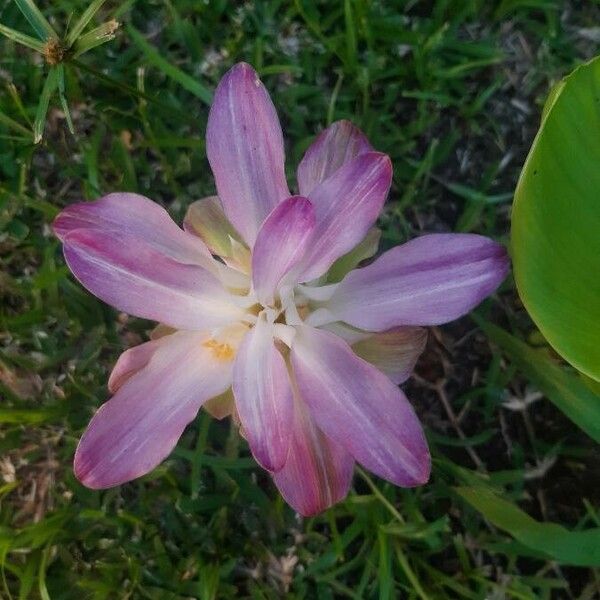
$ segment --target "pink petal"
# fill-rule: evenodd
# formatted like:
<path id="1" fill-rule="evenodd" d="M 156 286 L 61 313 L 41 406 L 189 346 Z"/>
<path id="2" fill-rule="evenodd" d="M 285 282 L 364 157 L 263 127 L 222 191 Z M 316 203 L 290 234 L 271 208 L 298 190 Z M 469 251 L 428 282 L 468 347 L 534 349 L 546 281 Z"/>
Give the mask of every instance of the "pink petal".
<path id="1" fill-rule="evenodd" d="M 217 87 L 208 120 L 206 146 L 208 158 L 215 178 L 219 197 L 228 219 L 248 244 L 252 246 L 260 226 L 266 217 L 279 202 L 290 196 L 285 176 L 283 136 L 277 114 L 268 94 L 254 69 L 246 63 L 239 63 L 224 76 Z"/>
<path id="2" fill-rule="evenodd" d="M 349 273 L 336 289 L 326 307 L 336 319 L 342 320 L 356 327 L 373 331 L 379 331 L 402 325 L 435 325 L 453 320 L 467 313 L 495 290 L 506 276 L 509 269 L 509 261 L 504 247 L 485 237 L 472 234 L 434 234 L 423 236 L 386 252 L 372 264 Z"/>
<path id="3" fill-rule="evenodd" d="M 274 343 L 272 326 L 260 315 L 256 325 L 245 337 L 239 349 L 235 362 L 233 376 L 233 391 L 240 420 L 254 457 L 266 470 L 277 471 L 282 468 L 287 458 L 293 419 L 293 405 L 292 392 L 284 359 Z"/>
<path id="4" fill-rule="evenodd" d="M 313 189 L 309 197 L 315 209 L 317 221 L 309 251 L 303 260 L 304 269 L 300 281 L 309 281 L 325 273 L 336 259 L 350 251 L 363 240 L 381 211 L 391 184 L 392 170 L 390 159 L 384 154 L 370 152 L 361 155 L 346 163 L 326 180 Z"/>
<path id="5" fill-rule="evenodd" d="M 352 350 L 360 357 L 373 365 L 385 374 L 397 385 L 402 383 L 408 379 L 412 373 L 418 359 L 425 347 L 427 339 L 427 330 L 417 327 L 402 327 L 375 334 L 352 345 Z"/>
<path id="6" fill-rule="evenodd" d="M 303 257 L 309 243 L 311 234 L 315 226 L 315 212 L 309 200 L 300 196 L 295 196 L 289 198 L 278 205 L 270 214 L 264 222 L 259 232 L 254 246 L 252 258 L 252 280 L 258 299 L 265 305 L 272 304 L 277 287 L 283 277 L 298 264 Z"/>
<path id="7" fill-rule="evenodd" d="M 325 434 L 342 446 L 361 464 L 378 475 L 398 485 L 409 487 L 423 484 L 428 480 L 430 472 L 430 456 L 422 428 L 412 407 L 400 389 L 374 367 L 354 354 L 348 344 L 332 333 L 305 326 L 298 326 L 291 352 L 291 362 L 300 394 L 308 406 L 315 421 Z"/>
<path id="8" fill-rule="evenodd" d="M 115 394 L 124 383 L 144 367 L 146 366 L 156 351 L 162 344 L 162 338 L 148 341 L 124 351 L 119 357 L 110 375 L 108 383 L 108 388 L 111 394 Z"/>
<path id="9" fill-rule="evenodd" d="M 284 467 L 274 475 L 274 481 L 284 498 L 297 512 L 306 517 L 315 515 L 325 510 L 346 497 L 352 480 L 354 460 L 343 448 L 327 436 L 318 428 L 301 399 L 296 399 L 295 404 L 294 426 L 290 441 L 289 455 Z"/>
<path id="10" fill-rule="evenodd" d="M 157 466 L 172 450 L 187 424 L 194 418 L 203 402 L 224 392 L 231 383 L 231 361 L 216 359 L 211 349 L 204 345 L 206 334 L 179 332 L 164 339 L 169 341 L 158 348 L 145 367 L 125 382 L 114 397 L 101 406 L 94 416 L 80 441 L 75 455 L 74 468 L 77 478 L 86 486 L 95 489 L 111 487 L 144 475 Z"/>
<path id="11" fill-rule="evenodd" d="M 137 237 L 92 229 L 75 229 L 64 238 L 64 253 L 67 264 L 77 279 L 90 291 L 104 301 L 120 310 L 141 317 L 158 321 L 175 328 L 184 329 L 205 329 L 225 324 L 239 318 L 243 311 L 231 303 L 229 295 L 214 276 L 202 268 L 194 265 L 180 263 L 158 252 L 153 245 L 146 244 Z"/>
<path id="12" fill-rule="evenodd" d="M 324 181 L 343 165 L 359 155 L 371 151 L 372 147 L 364 134 L 348 120 L 341 120 L 334 123 L 319 134 L 315 140 L 306 152 L 297 169 L 297 178 L 301 195 L 308 196 L 316 186 Z"/>
<path id="13" fill-rule="evenodd" d="M 64 240 L 65 236 L 76 229 L 91 229 L 139 238 L 159 252 L 182 263 L 199 264 L 205 266 L 208 260 L 212 261 L 209 251 L 201 240 L 180 229 L 165 210 L 158 204 L 141 195 L 130 193 L 112 193 L 92 202 L 85 202 L 74 204 L 64 209 L 56 218 L 53 224 L 54 230 L 59 239 Z"/>

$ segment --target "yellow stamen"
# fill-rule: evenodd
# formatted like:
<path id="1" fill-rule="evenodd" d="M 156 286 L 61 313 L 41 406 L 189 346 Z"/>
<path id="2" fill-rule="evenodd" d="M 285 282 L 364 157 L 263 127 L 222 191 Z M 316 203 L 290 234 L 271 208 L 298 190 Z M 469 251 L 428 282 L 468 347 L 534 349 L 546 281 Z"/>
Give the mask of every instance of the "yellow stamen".
<path id="1" fill-rule="evenodd" d="M 228 344 L 219 342 L 212 338 L 202 343 L 202 345 L 210 349 L 217 360 L 226 361 L 232 360 L 235 354 L 234 349 Z"/>

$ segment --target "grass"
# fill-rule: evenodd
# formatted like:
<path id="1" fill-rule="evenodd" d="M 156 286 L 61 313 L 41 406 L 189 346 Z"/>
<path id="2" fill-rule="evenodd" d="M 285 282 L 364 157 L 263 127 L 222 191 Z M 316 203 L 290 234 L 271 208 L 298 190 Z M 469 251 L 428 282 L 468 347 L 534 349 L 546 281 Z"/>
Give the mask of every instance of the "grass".
<path id="1" fill-rule="evenodd" d="M 69 113 L 55 93 L 43 120 L 38 117 L 49 70 L 34 50 L 0 39 L 0 306 L 0 599 L 226 599 L 231 598 L 354 599 L 503 599 L 596 598 L 600 593 L 598 562 L 582 567 L 567 547 L 583 539 L 563 536 L 600 526 L 597 446 L 538 391 L 542 386 L 517 371 L 518 363 L 487 338 L 471 318 L 432 331 L 427 349 L 406 389 L 426 426 L 435 463 L 431 483 L 415 490 L 401 490 L 357 470 L 349 499 L 319 517 L 301 520 L 286 506 L 263 471 L 257 468 L 236 430 L 201 413 L 167 461 L 144 479 L 101 493 L 82 488 L 70 470 L 75 445 L 91 414 L 107 397 L 106 380 L 118 353 L 146 338 L 151 324 L 119 315 L 83 290 L 69 275 L 48 224 L 63 206 L 115 190 L 138 191 L 164 204 L 179 222 L 189 202 L 214 191 L 205 153 L 204 134 L 211 92 L 229 65 L 244 59 L 258 68 L 278 108 L 286 136 L 289 176 L 314 135 L 331 121 L 347 117 L 365 130 L 376 148 L 390 154 L 395 168 L 394 184 L 382 222 L 385 248 L 425 231 L 474 231 L 507 241 L 511 195 L 550 87 L 573 67 L 597 52 L 599 4 L 542 0 L 391 1 L 197 2 L 191 0 L 106 2 L 92 21 L 93 28 L 114 17 L 123 24 L 116 38 L 65 64 L 64 94 Z M 478 311 L 478 323 L 493 322 L 535 346 L 542 344 L 509 282 Z M 88 6 L 83 2 L 60 0 L 38 4 L 53 28 L 59 32 Z M 36 34 L 13 2 L 0 4 L 0 23 L 31 36 Z M 524 512 L 537 521 L 563 525 L 537 548 Z M 42 143 L 33 145 L 33 130 L 43 125 Z M 68 114 L 76 134 L 69 133 Z"/>

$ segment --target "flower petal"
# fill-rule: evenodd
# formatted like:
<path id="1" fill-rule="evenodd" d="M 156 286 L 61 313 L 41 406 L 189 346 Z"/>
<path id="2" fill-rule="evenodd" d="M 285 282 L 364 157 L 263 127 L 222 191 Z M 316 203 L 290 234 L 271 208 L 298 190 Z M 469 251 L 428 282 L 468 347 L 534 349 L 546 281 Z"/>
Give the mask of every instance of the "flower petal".
<path id="1" fill-rule="evenodd" d="M 158 465 L 172 450 L 187 424 L 194 418 L 203 402 L 224 392 L 231 383 L 231 362 L 216 358 L 210 348 L 203 345 L 207 335 L 198 333 L 179 332 L 165 338 L 166 342 L 158 348 L 145 367 L 124 383 L 116 394 L 97 411 L 80 441 L 75 455 L 74 468 L 77 478 L 86 486 L 95 489 L 111 487 L 144 475 Z"/>
<path id="2" fill-rule="evenodd" d="M 313 417 L 324 433 L 346 449 L 361 464 L 378 475 L 398 485 L 410 487 L 423 484 L 428 480 L 430 471 L 430 456 L 421 425 L 412 407 L 400 389 L 374 367 L 354 354 L 346 342 L 331 333 L 306 326 L 298 326 L 291 352 L 291 362 L 300 394 L 308 406 Z"/>
<path id="3" fill-rule="evenodd" d="M 319 328 L 327 330 L 346 341 L 349 345 L 353 346 L 358 342 L 366 339 L 372 336 L 373 332 L 368 332 L 350 326 L 340 321 L 335 321 L 326 324 Z M 305 324 L 315 326 L 307 320 L 305 320 Z"/>
<path id="4" fill-rule="evenodd" d="M 352 345 L 352 350 L 360 357 L 373 365 L 385 374 L 398 386 L 409 378 L 413 371 L 416 363 L 425 347 L 427 339 L 427 329 L 416 327 L 401 327 L 375 334 Z"/>
<path id="5" fill-rule="evenodd" d="M 277 471 L 283 467 L 287 457 L 293 420 L 293 404 L 292 393 L 285 361 L 275 345 L 273 337 L 273 327 L 261 314 L 255 326 L 246 336 L 240 346 L 235 362 L 233 376 L 233 391 L 240 420 L 254 457 L 266 470 Z"/>
<path id="6" fill-rule="evenodd" d="M 316 186 L 324 181 L 347 162 L 359 155 L 373 150 L 370 143 L 364 134 L 348 120 L 340 120 L 332 124 L 320 133 L 315 140 L 307 150 L 297 169 L 297 177 L 300 194 L 307 197 Z"/>
<path id="7" fill-rule="evenodd" d="M 354 460 L 341 446 L 328 437 L 318 428 L 300 398 L 295 400 L 294 428 L 291 436 L 288 458 L 283 468 L 273 475 L 274 481 L 284 498 L 297 512 L 306 517 L 315 515 L 327 509 L 344 498 L 348 493 L 352 480 Z"/>
<path id="8" fill-rule="evenodd" d="M 150 360 L 156 351 L 163 343 L 162 338 L 146 342 L 126 350 L 120 355 L 110 375 L 108 383 L 108 388 L 111 394 L 115 394 L 122 385 L 129 379 L 147 365 Z"/>
<path id="9" fill-rule="evenodd" d="M 201 240 L 179 228 L 164 208 L 146 197 L 132 193 L 112 193 L 92 202 L 83 202 L 74 204 L 64 209 L 56 218 L 53 224 L 54 230 L 59 239 L 64 240 L 65 236 L 76 229 L 90 229 L 137 237 L 163 254 L 182 263 L 197 264 L 207 267 L 207 261 L 214 262 L 207 248 Z"/>
<path id="10" fill-rule="evenodd" d="M 485 237 L 473 234 L 433 234 L 420 237 L 387 252 L 370 265 L 351 272 L 338 286 L 326 307 L 337 320 L 342 320 L 356 327 L 373 331 L 380 331 L 403 325 L 432 325 L 445 323 L 464 315 L 495 290 L 506 276 L 509 268 L 509 261 L 504 247 Z"/>
<path id="11" fill-rule="evenodd" d="M 392 171 L 390 159 L 384 154 L 372 152 L 361 155 L 345 164 L 326 180 L 313 189 L 309 197 L 315 208 L 317 222 L 310 248 L 303 262 L 304 268 L 300 281 L 308 281 L 321 275 L 327 271 L 334 261 L 351 250 L 362 241 L 371 227 L 375 222 L 383 206 L 391 183 Z"/>
<path id="12" fill-rule="evenodd" d="M 228 219 L 248 244 L 252 246 L 260 226 L 266 217 L 279 202 L 290 196 L 285 176 L 283 138 L 277 113 L 268 94 L 254 69 L 246 63 L 238 63 L 221 80 L 216 90 L 208 121 L 206 143 L 207 154 L 216 182 L 218 194 Z"/>
<path id="13" fill-rule="evenodd" d="M 232 255 L 232 241 L 236 240 L 241 243 L 241 238 L 227 219 L 218 196 L 210 196 L 194 202 L 189 206 L 183 224 L 185 230 L 196 235 L 201 238 L 212 253 L 221 257 L 228 257 Z"/>
<path id="14" fill-rule="evenodd" d="M 309 243 L 311 234 L 315 226 L 315 213 L 310 201 L 300 196 L 295 196 L 289 198 L 278 205 L 269 215 L 259 231 L 254 247 L 252 257 L 252 280 L 258 299 L 265 305 L 271 304 L 278 285 L 284 276 L 290 272 L 302 259 Z"/>
<path id="15" fill-rule="evenodd" d="M 141 317 L 158 321 L 175 328 L 184 329 L 205 329 L 229 323 L 242 315 L 244 311 L 230 303 L 230 296 L 212 274 L 198 266 L 180 263 L 158 252 L 155 248 L 132 236 L 91 229 L 76 229 L 64 237 L 64 253 L 67 264 L 77 279 L 90 291 L 104 301 L 120 310 Z"/>

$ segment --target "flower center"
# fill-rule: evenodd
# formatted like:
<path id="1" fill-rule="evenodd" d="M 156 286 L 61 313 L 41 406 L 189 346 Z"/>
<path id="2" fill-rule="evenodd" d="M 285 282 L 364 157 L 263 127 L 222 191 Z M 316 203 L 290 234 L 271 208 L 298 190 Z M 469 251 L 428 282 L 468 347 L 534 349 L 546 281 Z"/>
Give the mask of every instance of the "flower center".
<path id="1" fill-rule="evenodd" d="M 227 343 L 220 342 L 212 338 L 202 343 L 202 346 L 209 348 L 212 352 L 213 356 L 218 360 L 223 361 L 228 361 L 232 360 L 235 354 L 235 350 Z"/>

